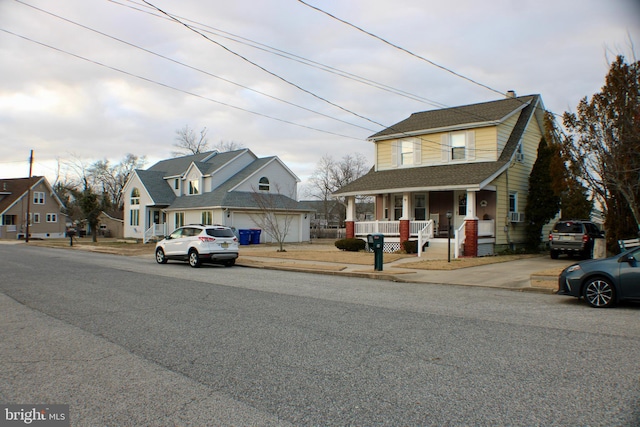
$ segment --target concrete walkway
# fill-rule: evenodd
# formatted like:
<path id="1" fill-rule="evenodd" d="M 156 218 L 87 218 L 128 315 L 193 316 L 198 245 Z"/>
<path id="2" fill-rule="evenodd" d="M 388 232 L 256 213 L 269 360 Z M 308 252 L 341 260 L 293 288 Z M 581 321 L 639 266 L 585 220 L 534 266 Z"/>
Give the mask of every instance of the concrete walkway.
<path id="1" fill-rule="evenodd" d="M 373 278 L 400 282 L 442 284 L 490 287 L 526 291 L 547 292 L 552 293 L 556 291 L 558 286 L 558 274 L 565 267 L 576 261 L 571 259 L 552 260 L 547 256 L 534 257 L 512 261 L 448 270 L 429 270 L 405 267 L 406 264 L 422 260 L 448 260 L 446 241 L 444 245 L 434 245 L 428 248 L 422 257 L 401 258 L 392 262 L 384 262 L 383 271 L 375 271 L 373 265 L 369 266 L 358 264 L 297 260 L 283 258 L 269 257 L 262 253 L 255 257 L 256 246 L 244 252 L 242 246 L 237 265 L 247 267 L 297 271 L 323 274 Z M 262 246 L 263 251 L 276 251 L 274 246 Z M 453 251 L 450 258 L 453 259 Z"/>

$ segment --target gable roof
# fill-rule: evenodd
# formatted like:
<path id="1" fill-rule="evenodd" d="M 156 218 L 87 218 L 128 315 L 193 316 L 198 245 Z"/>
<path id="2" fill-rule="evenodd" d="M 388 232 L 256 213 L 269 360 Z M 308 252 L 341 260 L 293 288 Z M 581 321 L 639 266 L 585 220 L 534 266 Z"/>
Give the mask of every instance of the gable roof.
<path id="1" fill-rule="evenodd" d="M 42 181 L 51 193 L 53 199 L 55 199 L 61 209 L 64 206 L 51 187 L 45 177 L 41 176 L 34 176 L 30 178 L 20 178 L 0 179 L 0 196 L 5 196 L 0 199 L 0 214 L 2 214 L 14 205 L 19 200 L 26 195 L 29 189 L 35 187 Z"/>
<path id="2" fill-rule="evenodd" d="M 224 165 L 236 157 L 250 150 L 243 149 L 227 152 L 223 152 L 213 151 L 169 159 L 162 160 L 145 170 L 150 171 L 160 171 L 164 173 L 164 177 L 179 176 L 186 172 L 192 163 L 205 175 L 210 174 Z"/>
<path id="3" fill-rule="evenodd" d="M 542 105 L 538 95 L 516 98 L 515 104 L 513 98 L 502 101 L 498 101 L 457 108 L 475 107 L 465 110 L 474 112 L 485 111 L 493 111 L 494 117 L 502 116 L 509 117 L 515 112 L 520 112 L 518 119 L 498 160 L 494 162 L 473 162 L 376 171 L 372 168 L 369 173 L 334 192 L 334 196 L 349 196 L 354 195 L 377 194 L 383 191 L 430 191 L 458 189 L 482 188 L 494 179 L 507 168 L 514 155 L 527 126 L 534 117 L 537 108 Z M 460 119 L 457 114 L 447 111 L 447 121 L 440 116 L 430 121 L 423 116 L 420 120 L 415 119 L 411 127 L 406 124 L 405 129 L 417 129 L 421 127 L 432 125 L 439 129 L 443 123 L 459 123 Z M 506 105 L 511 109 L 511 113 L 507 112 Z"/>
<path id="4" fill-rule="evenodd" d="M 380 140 L 440 131 L 444 129 L 462 127 L 467 129 L 480 126 L 495 125 L 521 110 L 531 103 L 539 95 L 529 95 L 520 97 L 508 98 L 500 100 L 462 106 L 414 113 L 408 118 L 397 123 L 369 137 L 370 140 Z"/>

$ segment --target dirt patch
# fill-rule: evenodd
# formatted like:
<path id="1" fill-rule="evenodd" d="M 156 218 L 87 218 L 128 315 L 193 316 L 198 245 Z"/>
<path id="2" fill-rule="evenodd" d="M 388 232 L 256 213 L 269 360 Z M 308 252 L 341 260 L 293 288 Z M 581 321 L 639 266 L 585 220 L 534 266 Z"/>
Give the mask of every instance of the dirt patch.
<path id="1" fill-rule="evenodd" d="M 539 257 L 539 255 L 506 255 L 502 256 L 496 256 L 472 258 L 464 258 L 452 259 L 450 263 L 445 260 L 428 260 L 402 263 L 402 267 L 406 268 L 428 270 L 453 270 L 463 268 L 473 267 L 517 260 L 529 258 Z"/>

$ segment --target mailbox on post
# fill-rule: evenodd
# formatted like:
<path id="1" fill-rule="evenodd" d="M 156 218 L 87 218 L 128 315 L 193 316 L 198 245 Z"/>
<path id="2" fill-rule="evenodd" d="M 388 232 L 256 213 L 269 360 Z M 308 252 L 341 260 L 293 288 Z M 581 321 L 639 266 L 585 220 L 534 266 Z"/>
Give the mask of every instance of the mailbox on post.
<path id="1" fill-rule="evenodd" d="M 376 233 L 374 234 L 367 234 L 367 241 L 369 248 L 373 250 L 374 254 L 374 271 L 383 271 L 383 255 L 384 239 L 384 235 L 380 233 Z"/>

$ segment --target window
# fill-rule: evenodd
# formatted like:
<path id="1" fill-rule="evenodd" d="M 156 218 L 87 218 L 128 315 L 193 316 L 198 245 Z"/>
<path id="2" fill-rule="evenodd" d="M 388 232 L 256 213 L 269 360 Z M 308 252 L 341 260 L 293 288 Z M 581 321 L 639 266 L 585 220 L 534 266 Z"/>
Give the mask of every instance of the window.
<path id="1" fill-rule="evenodd" d="M 459 132 L 443 134 L 441 139 L 442 149 L 442 161 L 445 162 L 461 160 L 475 160 L 475 135 L 474 131 L 467 131 L 465 132 Z"/>
<path id="2" fill-rule="evenodd" d="M 466 143 L 466 137 L 464 133 L 460 133 L 456 134 L 451 134 L 451 160 L 460 160 L 465 159 Z"/>
<path id="3" fill-rule="evenodd" d="M 2 224 L 5 225 L 16 225 L 16 215 L 2 215 Z"/>
<path id="4" fill-rule="evenodd" d="M 174 189 L 178 190 L 179 188 L 179 179 L 176 178 L 174 181 Z"/>
<path id="5" fill-rule="evenodd" d="M 517 207 L 518 206 L 517 199 L 517 192 L 510 192 L 509 195 L 509 212 L 518 212 Z"/>
<path id="6" fill-rule="evenodd" d="M 57 222 L 57 214 L 53 213 L 47 213 L 46 216 L 46 222 L 49 223 L 53 223 Z M 39 222 L 39 220 L 35 222 Z"/>
<path id="7" fill-rule="evenodd" d="M 458 196 L 458 215 L 461 216 L 466 216 L 467 214 L 467 196 L 466 194 L 462 194 Z"/>
<path id="8" fill-rule="evenodd" d="M 138 226 L 139 224 L 139 210 L 137 209 L 134 209 L 130 210 L 130 225 L 133 226 Z"/>
<path id="9" fill-rule="evenodd" d="M 140 193 L 139 189 L 135 188 L 133 188 L 131 192 L 130 204 L 133 205 L 139 205 L 140 203 Z"/>
<path id="10" fill-rule="evenodd" d="M 175 228 L 184 226 L 184 212 L 176 212 L 174 216 L 175 222 Z"/>
<path id="11" fill-rule="evenodd" d="M 394 196 L 394 220 L 398 220 L 402 217 L 403 207 L 403 197 L 399 195 Z"/>
<path id="12" fill-rule="evenodd" d="M 416 165 L 421 163 L 421 139 L 410 138 L 393 142 L 392 145 L 391 160 L 393 166 L 407 166 Z"/>
<path id="13" fill-rule="evenodd" d="M 426 198 L 424 194 L 416 194 L 414 201 L 414 217 L 416 221 L 421 221 L 426 219 Z"/>
<path id="14" fill-rule="evenodd" d="M 34 204 L 44 204 L 45 202 L 45 193 L 43 192 L 34 192 L 33 201 Z"/>
<path id="15" fill-rule="evenodd" d="M 189 194 L 191 195 L 195 195 L 199 194 L 199 180 L 195 179 L 197 180 L 190 180 L 189 183 Z"/>
<path id="16" fill-rule="evenodd" d="M 200 222 L 204 225 L 211 225 L 213 224 L 212 217 L 212 212 L 210 211 L 203 211 L 202 214 L 202 222 Z"/>
<path id="17" fill-rule="evenodd" d="M 39 223 L 41 222 L 41 218 L 40 213 L 33 213 L 33 222 L 35 223 Z"/>
<path id="18" fill-rule="evenodd" d="M 269 191 L 270 187 L 269 179 L 266 177 L 262 177 L 261 179 L 260 177 L 258 189 L 261 191 Z"/>

